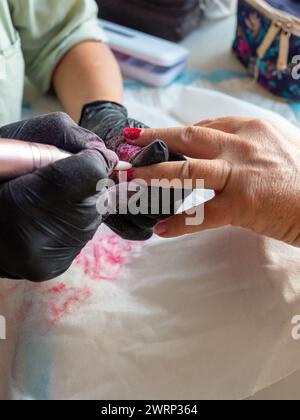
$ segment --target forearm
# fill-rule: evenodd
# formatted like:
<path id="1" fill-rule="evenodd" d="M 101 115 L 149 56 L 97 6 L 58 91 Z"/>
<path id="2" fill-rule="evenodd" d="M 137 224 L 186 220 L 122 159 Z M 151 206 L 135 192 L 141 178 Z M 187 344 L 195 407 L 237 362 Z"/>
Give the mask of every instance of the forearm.
<path id="1" fill-rule="evenodd" d="M 67 113 L 78 123 L 83 105 L 98 100 L 104 100 L 122 103 L 123 99 L 123 91 L 121 74 L 117 63 L 108 46 L 100 42 L 87 41 L 79 44 L 69 51 L 59 64 L 53 76 L 53 83 L 55 90 Z"/>

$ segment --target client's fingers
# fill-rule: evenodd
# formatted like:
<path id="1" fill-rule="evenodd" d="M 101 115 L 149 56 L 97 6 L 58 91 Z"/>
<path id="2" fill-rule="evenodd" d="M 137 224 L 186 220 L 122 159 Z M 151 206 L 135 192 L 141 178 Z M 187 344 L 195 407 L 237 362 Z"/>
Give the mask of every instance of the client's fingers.
<path id="1" fill-rule="evenodd" d="M 195 125 L 198 126 L 220 131 L 226 133 L 231 134 L 235 134 L 242 128 L 245 123 L 250 121 L 252 119 L 248 118 L 245 118 L 232 116 L 222 118 L 212 119 L 201 121 Z"/>
<path id="2" fill-rule="evenodd" d="M 223 160 L 200 160 L 192 159 L 187 161 L 177 162 L 171 162 L 134 169 L 133 176 L 135 180 L 144 180 L 149 185 L 156 187 L 162 186 L 158 181 L 166 180 L 174 183 L 173 188 L 202 188 L 199 181 L 204 180 L 204 184 L 205 188 L 212 189 L 216 191 L 222 191 L 225 187 L 229 179 L 231 172 L 231 165 L 227 162 Z"/>
<path id="3" fill-rule="evenodd" d="M 171 217 L 167 220 L 160 223 L 155 227 L 155 233 L 159 236 L 166 238 L 176 237 L 194 233 L 210 229 L 218 228 L 223 226 L 230 225 L 231 221 L 230 206 L 226 201 L 225 197 L 221 195 L 214 198 L 214 199 L 207 203 L 194 209 L 195 211 L 194 215 L 185 213 Z"/>
<path id="4" fill-rule="evenodd" d="M 128 143 L 141 146 L 145 146 L 152 143 L 155 139 L 162 139 L 168 146 L 171 153 L 178 153 L 193 158 L 213 159 L 219 157 L 222 153 L 224 148 L 224 144 L 228 144 L 230 141 L 235 140 L 235 136 L 230 134 L 226 134 L 210 128 L 195 126 L 190 126 L 186 127 L 182 127 L 165 129 L 148 129 L 142 130 L 137 140 L 127 139 Z"/>

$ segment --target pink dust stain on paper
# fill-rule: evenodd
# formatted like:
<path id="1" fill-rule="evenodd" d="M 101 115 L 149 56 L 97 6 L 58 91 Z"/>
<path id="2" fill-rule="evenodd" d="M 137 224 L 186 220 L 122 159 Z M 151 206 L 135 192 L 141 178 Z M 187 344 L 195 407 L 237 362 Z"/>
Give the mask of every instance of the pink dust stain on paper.
<path id="1" fill-rule="evenodd" d="M 55 326 L 66 316 L 75 313 L 83 304 L 87 303 L 92 295 L 92 290 L 87 283 L 80 287 L 71 287 L 64 283 L 59 283 L 51 288 L 46 284 L 36 284 L 20 282 L 15 290 L 20 289 L 20 296 L 10 294 L 2 294 L 0 297 L 0 305 L 9 299 L 15 299 L 15 309 L 10 315 L 9 324 L 16 324 L 29 319 L 34 322 L 35 326 L 40 332 L 47 333 L 51 327 Z"/>
<path id="2" fill-rule="evenodd" d="M 92 290 L 86 285 L 82 288 L 67 287 L 64 283 L 62 283 L 56 287 L 48 289 L 48 295 L 50 307 L 50 322 L 54 325 L 58 324 L 65 315 L 69 315 L 73 312 L 75 307 L 79 307 L 83 304 L 87 302 L 90 298 L 92 294 Z M 62 299 L 59 298 L 62 297 Z"/>
<path id="3" fill-rule="evenodd" d="M 2 290 L 0 290 L 0 303 L 2 299 L 7 298 L 11 295 L 19 288 L 20 284 L 16 282 L 17 283 L 12 283 L 12 285 L 8 287 L 6 287 Z"/>
<path id="4" fill-rule="evenodd" d="M 125 264 L 130 260 L 132 253 L 138 245 L 136 243 L 122 240 L 115 234 L 104 236 L 100 236 L 95 240 L 90 242 L 85 248 L 75 262 L 76 265 L 82 267 L 85 275 L 89 276 L 93 280 L 97 281 L 104 280 L 112 281 L 118 279 L 119 276 Z"/>
<path id="5" fill-rule="evenodd" d="M 136 243 L 123 240 L 115 234 L 98 234 L 86 247 L 77 258 L 74 264 L 84 275 L 81 281 L 82 285 L 78 287 L 73 286 L 64 281 L 58 282 L 53 286 L 49 287 L 49 283 L 37 284 L 18 282 L 0 290 L 0 305 L 9 299 L 16 299 L 16 308 L 12 317 L 15 322 L 25 320 L 29 318 L 39 325 L 39 330 L 46 332 L 60 323 L 65 317 L 76 313 L 84 304 L 88 304 L 93 294 L 93 287 L 96 287 L 96 282 L 103 281 L 114 281 L 119 279 L 125 266 L 131 259 L 133 253 L 136 249 L 140 249 L 141 245 Z M 20 295 L 19 300 L 17 295 L 16 291 L 20 291 Z"/>

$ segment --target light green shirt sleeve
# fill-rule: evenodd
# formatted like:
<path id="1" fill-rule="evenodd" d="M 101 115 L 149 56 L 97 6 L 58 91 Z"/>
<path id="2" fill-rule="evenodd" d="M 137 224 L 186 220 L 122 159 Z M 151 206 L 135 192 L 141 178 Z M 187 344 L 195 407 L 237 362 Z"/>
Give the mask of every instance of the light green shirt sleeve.
<path id="1" fill-rule="evenodd" d="M 25 60 L 26 70 L 26 74 L 31 81 L 35 84 L 44 92 L 48 91 L 50 87 L 53 73 L 58 63 L 69 50 L 78 43 L 88 40 L 94 40 L 105 41 L 105 36 L 99 25 L 97 18 L 98 9 L 94 0 L 9 0 L 13 22 L 20 35 Z"/>

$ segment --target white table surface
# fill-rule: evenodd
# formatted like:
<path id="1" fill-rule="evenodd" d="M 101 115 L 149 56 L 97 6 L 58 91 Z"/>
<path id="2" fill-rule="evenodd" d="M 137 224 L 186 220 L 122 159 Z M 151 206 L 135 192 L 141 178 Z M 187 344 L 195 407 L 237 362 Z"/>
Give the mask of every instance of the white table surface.
<path id="1" fill-rule="evenodd" d="M 202 71 L 210 71 L 220 68 L 230 70 L 245 71 L 244 67 L 234 57 L 231 51 L 236 29 L 236 17 L 234 16 L 225 19 L 214 21 L 207 21 L 202 24 L 197 31 L 193 32 L 182 44 L 190 50 L 191 54 L 189 65 L 190 69 Z"/>

